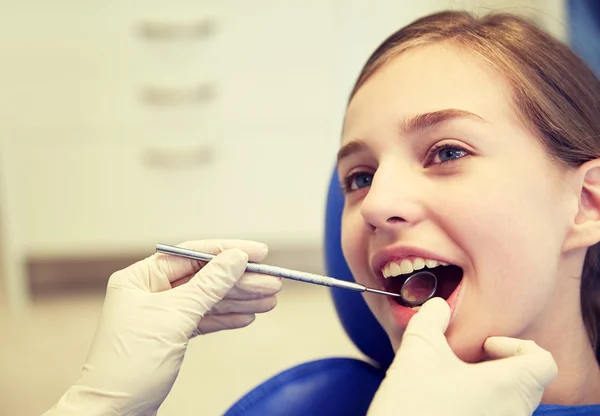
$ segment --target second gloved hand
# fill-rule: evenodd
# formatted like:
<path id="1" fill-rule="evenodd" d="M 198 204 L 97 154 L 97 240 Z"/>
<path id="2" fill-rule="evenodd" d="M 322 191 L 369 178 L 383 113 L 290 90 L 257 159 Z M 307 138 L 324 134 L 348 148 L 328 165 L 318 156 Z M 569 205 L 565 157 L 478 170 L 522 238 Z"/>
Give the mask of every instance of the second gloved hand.
<path id="1" fill-rule="evenodd" d="M 207 264 L 179 257 L 155 254 L 112 275 L 108 284 L 105 302 L 96 334 L 80 379 L 46 415 L 122 415 L 126 416 L 155 415 L 174 383 L 182 363 L 189 340 L 196 335 L 246 326 L 254 320 L 254 314 L 271 310 L 276 304 L 275 294 L 281 289 L 281 280 L 276 277 L 244 272 L 248 261 L 261 262 L 269 251 L 266 245 L 250 241 L 228 240 L 208 240 L 185 243 L 179 246 L 218 255 Z"/>
<path id="2" fill-rule="evenodd" d="M 461 361 L 451 349 L 444 335 L 450 320 L 450 308 L 442 298 L 433 298 L 424 304 L 420 310 L 411 320 L 404 334 L 401 345 L 369 409 L 369 415 L 376 416 L 398 415 L 495 416 L 530 416 L 540 403 L 544 389 L 557 376 L 557 367 L 550 353 L 542 349 L 533 342 L 503 337 L 489 337 L 484 345 L 484 349 L 492 361 L 470 364 Z"/>

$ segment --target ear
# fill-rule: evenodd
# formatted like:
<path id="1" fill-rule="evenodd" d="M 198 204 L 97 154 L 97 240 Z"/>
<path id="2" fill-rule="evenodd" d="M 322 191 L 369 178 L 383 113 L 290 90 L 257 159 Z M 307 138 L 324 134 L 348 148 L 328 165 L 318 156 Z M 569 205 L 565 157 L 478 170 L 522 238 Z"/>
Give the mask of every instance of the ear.
<path id="1" fill-rule="evenodd" d="M 579 196 L 578 210 L 569 234 L 565 241 L 563 249 L 565 251 L 576 249 L 586 248 L 600 242 L 600 159 L 595 159 L 581 165 L 576 172 L 577 184 L 577 189 Z"/>

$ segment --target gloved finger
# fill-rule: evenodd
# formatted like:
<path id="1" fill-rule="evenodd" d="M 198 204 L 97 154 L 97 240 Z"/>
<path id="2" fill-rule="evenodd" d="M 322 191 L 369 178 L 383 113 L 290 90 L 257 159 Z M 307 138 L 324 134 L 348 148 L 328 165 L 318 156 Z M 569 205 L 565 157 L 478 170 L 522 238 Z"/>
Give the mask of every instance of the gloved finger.
<path id="1" fill-rule="evenodd" d="M 269 275 L 246 272 L 240 279 L 226 296 L 227 299 L 236 299 L 240 300 L 253 299 L 258 299 L 275 295 L 275 294 L 279 293 L 282 287 L 282 279 L 278 277 Z"/>
<path id="2" fill-rule="evenodd" d="M 495 359 L 507 358 L 519 355 L 536 353 L 544 350 L 533 341 L 507 337 L 495 336 L 486 339 L 483 346 L 484 350 L 490 358 Z"/>
<path id="3" fill-rule="evenodd" d="M 208 315 L 202 318 L 192 336 L 202 335 L 219 331 L 224 330 L 236 329 L 245 327 L 251 324 L 255 319 L 255 314 L 221 314 L 219 315 Z"/>
<path id="4" fill-rule="evenodd" d="M 198 312 L 204 315 L 214 307 L 218 302 L 222 300 L 243 274 L 247 263 L 248 257 L 246 253 L 239 249 L 231 249 L 220 253 L 198 272 L 194 276 L 189 282 L 174 289 L 172 292 L 188 294 L 179 301 L 182 308 L 191 307 L 195 310 L 192 305 L 183 305 L 183 299 L 187 299 L 190 303 L 201 304 L 203 310 Z"/>
<path id="5" fill-rule="evenodd" d="M 429 335 L 436 336 L 440 335 L 443 336 L 449 324 L 451 313 L 450 308 L 444 299 L 437 297 L 428 300 L 410 320 L 405 332 L 404 337 L 411 334 L 418 334 L 421 336 Z"/>
<path id="6" fill-rule="evenodd" d="M 277 303 L 277 299 L 274 295 L 260 299 L 244 300 L 229 299 L 225 298 L 219 302 L 211 309 L 207 315 L 238 313 L 247 314 L 264 313 L 274 309 Z"/>
<path id="7" fill-rule="evenodd" d="M 218 254 L 227 250 L 236 248 L 245 252 L 248 256 L 248 261 L 253 262 L 260 262 L 264 260 L 268 253 L 268 247 L 266 244 L 250 240 L 228 239 L 214 239 L 210 240 L 204 240 L 188 241 L 180 244 L 177 246 L 191 250 L 208 253 L 209 254 Z"/>
<path id="8" fill-rule="evenodd" d="M 551 353 L 538 346 L 534 341 L 505 337 L 490 337 L 485 342 L 483 348 L 487 355 L 493 359 L 506 359 L 502 364 L 518 370 L 524 370 L 534 378 L 540 385 L 545 387 L 553 381 L 557 375 L 558 369 L 555 361 Z M 512 374 L 518 374 L 518 371 L 513 371 Z"/>
<path id="9" fill-rule="evenodd" d="M 236 248 L 245 252 L 248 256 L 248 261 L 259 262 L 263 260 L 268 253 L 268 246 L 262 243 L 246 240 L 235 240 L 204 240 L 190 241 L 177 245 L 180 247 L 210 254 L 218 254 L 230 249 Z M 174 282 L 192 276 L 206 263 L 180 257 L 160 253 L 150 257 L 157 265 L 160 271 L 165 274 L 170 282 Z"/>
<path id="10" fill-rule="evenodd" d="M 171 289 L 182 285 L 188 282 L 193 277 L 193 273 L 192 275 L 186 276 L 170 283 L 170 287 Z"/>
<path id="11" fill-rule="evenodd" d="M 280 292 L 283 284 L 281 278 L 274 276 L 249 272 L 246 272 L 238 281 L 232 289 L 227 294 L 226 298 L 231 299 L 247 300 L 248 299 L 258 299 L 274 295 Z M 171 283 L 172 288 L 179 286 L 188 282 L 193 276 L 187 276 Z"/>
<path id="12" fill-rule="evenodd" d="M 447 328 L 451 316 L 449 305 L 441 298 L 433 298 L 424 304 L 416 314 L 411 318 L 403 336 L 400 347 L 390 368 L 394 372 L 402 373 L 407 365 L 417 365 L 421 371 L 437 367 L 437 362 L 452 363 L 460 363 L 458 357 L 454 354 L 447 341 L 444 334 Z"/>

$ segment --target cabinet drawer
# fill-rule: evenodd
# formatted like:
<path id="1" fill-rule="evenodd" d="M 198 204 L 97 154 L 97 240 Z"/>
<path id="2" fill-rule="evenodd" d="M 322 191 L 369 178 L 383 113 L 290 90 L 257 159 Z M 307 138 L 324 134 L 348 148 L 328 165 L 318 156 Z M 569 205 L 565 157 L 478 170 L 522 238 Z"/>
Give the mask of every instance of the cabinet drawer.
<path id="1" fill-rule="evenodd" d="M 87 249 L 102 250 L 123 246 L 134 248 L 151 244 L 159 239 L 179 239 L 185 236 L 201 238 L 218 226 L 219 205 L 229 202 L 227 193 L 217 193 L 219 182 L 202 179 L 222 176 L 222 166 L 219 160 L 210 161 L 209 150 L 191 145 L 165 149 L 161 143 L 144 145 L 126 143 L 107 145 L 98 144 L 90 145 L 39 146 L 20 150 L 18 157 L 25 161 L 28 168 L 21 177 L 26 238 L 26 247 L 33 252 L 81 252 Z M 207 203 L 206 195 L 213 195 L 213 203 Z"/>
<path id="2" fill-rule="evenodd" d="M 145 143 L 85 141 L 88 144 L 19 145 L 3 146 L 4 158 L 11 161 L 3 166 L 7 180 L 17 183 L 18 194 L 5 196 L 19 200 L 22 235 L 26 251 L 40 255 L 140 249 L 147 249 L 160 241 L 172 243 L 188 239 L 227 237 L 256 239 L 268 242 L 289 241 L 313 243 L 320 240 L 327 183 L 332 166 L 332 154 L 337 142 L 322 131 L 239 131 L 235 134 L 232 129 L 217 141 L 203 143 L 184 141 L 174 144 L 156 140 Z M 330 140 L 332 152 L 316 151 L 311 142 Z"/>
<path id="3" fill-rule="evenodd" d="M 32 119 L 39 126 L 82 125 L 119 124 L 152 120 L 164 108 L 159 103 L 167 103 L 168 115 L 173 115 L 174 111 L 193 112 L 195 117 L 215 117 L 216 113 L 210 111 L 214 96 L 205 92 L 215 90 L 219 69 L 210 62 L 213 35 L 159 42 L 148 41 L 141 35 L 143 24 L 171 22 L 188 28 L 222 18 L 221 8 L 214 1 L 190 2 L 186 1 L 162 2 L 171 13 L 165 13 L 165 9 L 137 0 L 90 2 L 66 0 L 45 4 L 30 0 L 13 4 L 0 14 L 0 57 L 3 63 L 0 88 L 3 92 L 0 110 L 5 126 L 30 126 Z"/>
<path id="4" fill-rule="evenodd" d="M 333 1 L 297 0 L 280 3 L 263 0 L 254 2 L 224 1 L 193 2 L 181 0 L 177 2 L 153 1 L 147 4 L 139 0 L 101 2 L 93 4 L 61 0 L 59 5 L 33 7 L 31 0 L 18 4 L 0 17 L 0 57 L 3 63 L 3 75 L 0 84 L 4 99 L 0 108 L 6 126 L 29 126 L 32 119 L 39 126 L 122 124 L 150 121 L 157 117 L 177 120 L 181 115 L 206 120 L 213 118 L 275 125 L 327 118 L 332 108 L 339 108 L 335 99 L 337 31 Z"/>

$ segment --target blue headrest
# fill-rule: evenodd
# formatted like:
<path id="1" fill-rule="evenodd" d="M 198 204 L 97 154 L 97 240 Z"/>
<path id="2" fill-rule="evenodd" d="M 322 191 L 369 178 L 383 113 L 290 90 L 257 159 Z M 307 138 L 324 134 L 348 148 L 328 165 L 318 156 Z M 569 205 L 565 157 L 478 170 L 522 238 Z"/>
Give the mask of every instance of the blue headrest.
<path id="1" fill-rule="evenodd" d="M 337 312 L 345 331 L 361 352 L 375 361 L 385 368 L 392 362 L 394 355 L 390 342 L 386 334 L 371 312 L 360 293 L 342 289 L 332 289 L 332 296 Z M 344 198 L 336 171 L 334 171 L 329 188 L 326 209 L 324 247 L 326 271 L 329 276 L 348 281 L 355 281 L 343 256 L 341 245 L 341 220 L 344 203 Z"/>

